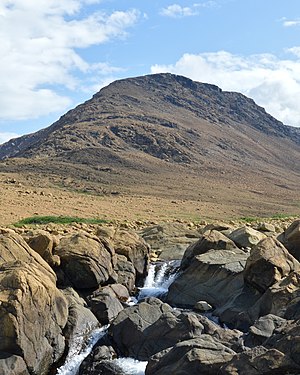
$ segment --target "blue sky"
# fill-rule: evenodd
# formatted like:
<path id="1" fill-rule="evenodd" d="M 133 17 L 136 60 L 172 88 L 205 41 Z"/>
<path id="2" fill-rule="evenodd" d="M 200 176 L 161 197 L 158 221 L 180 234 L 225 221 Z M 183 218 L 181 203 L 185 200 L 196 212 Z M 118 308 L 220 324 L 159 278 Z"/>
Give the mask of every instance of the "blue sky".
<path id="1" fill-rule="evenodd" d="M 50 125 L 69 109 L 88 99 L 102 87 L 116 79 L 166 71 L 187 76 L 195 80 L 215 84 L 226 90 L 242 92 L 266 108 L 268 112 L 287 124 L 300 127 L 300 0 L 217 0 L 181 1 L 131 0 L 127 1 L 99 0 L 0 0 L 0 43 L 1 47 L 0 68 L 0 143 L 12 137 L 32 132 Z"/>

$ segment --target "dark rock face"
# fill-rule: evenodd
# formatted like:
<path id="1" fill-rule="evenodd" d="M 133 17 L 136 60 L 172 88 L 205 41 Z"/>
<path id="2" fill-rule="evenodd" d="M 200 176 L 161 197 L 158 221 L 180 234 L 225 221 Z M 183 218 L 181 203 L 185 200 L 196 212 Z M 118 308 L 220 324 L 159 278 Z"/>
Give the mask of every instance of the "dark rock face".
<path id="1" fill-rule="evenodd" d="M 145 374 L 147 375 L 182 374 L 189 374 L 193 375 L 204 374 L 217 374 L 221 365 L 231 360 L 235 352 L 221 344 L 215 339 L 208 335 L 203 334 L 201 337 L 190 340 L 184 341 L 177 344 L 159 359 L 159 361 L 151 360 L 147 366 Z"/>
<path id="2" fill-rule="evenodd" d="M 190 264 L 178 277 L 170 286 L 167 298 L 168 303 L 175 305 L 179 305 L 193 307 L 198 300 L 205 300 L 214 307 L 218 307 L 226 303 L 243 290 L 244 283 L 242 274 L 248 255 L 239 249 L 235 250 L 211 250 L 201 255 L 195 256 L 192 260 Z"/>

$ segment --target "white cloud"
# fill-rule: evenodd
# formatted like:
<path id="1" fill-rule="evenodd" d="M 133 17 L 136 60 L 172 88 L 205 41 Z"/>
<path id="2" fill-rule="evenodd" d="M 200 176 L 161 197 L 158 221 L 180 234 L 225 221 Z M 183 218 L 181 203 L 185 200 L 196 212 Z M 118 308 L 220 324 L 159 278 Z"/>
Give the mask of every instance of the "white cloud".
<path id="1" fill-rule="evenodd" d="M 245 57 L 222 51 L 210 53 L 203 53 L 198 55 L 190 54 L 184 54 L 174 65 L 155 65 L 151 67 L 151 73 L 165 72 L 169 72 L 189 77 L 195 80 L 215 84 L 224 90 L 241 92 L 255 100 L 260 105 L 266 108 L 269 113 L 286 124 L 300 126 L 300 60 L 294 59 L 281 60 L 270 54 L 262 54 Z M 294 55 L 300 57 L 300 47 L 295 47 L 287 50 Z"/>
<path id="2" fill-rule="evenodd" d="M 0 119 L 27 119 L 63 110 L 71 104 L 69 98 L 61 92 L 65 89 L 73 90 L 80 89 L 81 83 L 76 73 L 86 74 L 85 80 L 102 72 L 106 74 L 113 72 L 117 69 L 105 63 L 91 64 L 83 59 L 78 52 L 78 48 L 85 48 L 103 43 L 115 38 L 126 38 L 126 30 L 136 22 L 139 16 L 138 10 L 131 10 L 126 12 L 118 11 L 108 14 L 99 11 L 83 16 L 81 12 L 84 5 L 99 3 L 99 0 L 2 0 L 0 6 L 0 44 L 1 48 L 0 71 L 1 86 L 0 91 Z"/>
<path id="3" fill-rule="evenodd" d="M 198 14 L 197 9 L 196 11 L 195 7 L 182 7 L 181 5 L 177 4 L 172 4 L 167 7 L 162 9 L 160 13 L 161 15 L 174 18 L 179 18 L 189 16 L 193 16 Z"/>
<path id="4" fill-rule="evenodd" d="M 284 18 L 283 21 L 283 26 L 286 27 L 290 27 L 299 26 L 300 24 L 300 19 L 290 20 L 288 20 Z"/>
<path id="5" fill-rule="evenodd" d="M 15 138 L 19 137 L 19 135 L 15 133 L 5 132 L 0 132 L 0 144 L 4 143 L 13 138 Z"/>

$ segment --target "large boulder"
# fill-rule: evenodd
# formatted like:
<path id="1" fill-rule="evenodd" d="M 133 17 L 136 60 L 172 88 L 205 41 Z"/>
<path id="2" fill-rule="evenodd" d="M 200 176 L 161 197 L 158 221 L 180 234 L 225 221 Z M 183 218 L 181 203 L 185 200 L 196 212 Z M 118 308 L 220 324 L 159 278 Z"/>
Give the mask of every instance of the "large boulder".
<path id="1" fill-rule="evenodd" d="M 300 317 L 299 307 L 300 293 L 300 273 L 296 272 L 292 272 L 291 274 L 276 283 L 269 288 L 252 307 L 248 309 L 247 313 L 251 318 L 253 322 L 261 316 L 271 314 L 288 319 L 299 319 Z"/>
<path id="2" fill-rule="evenodd" d="M 53 251 L 54 243 L 53 238 L 48 232 L 41 230 L 39 230 L 26 238 L 26 241 L 31 248 L 41 255 L 42 258 L 51 266 L 59 266 L 60 264 L 60 260 L 59 256 L 55 255 L 53 255 Z"/>
<path id="3" fill-rule="evenodd" d="M 78 289 L 83 289 L 96 288 L 109 280 L 109 279 L 113 274 L 112 257 L 113 251 L 109 246 L 107 242 L 96 237 L 92 237 L 86 233 L 82 233 L 78 233 L 69 235 L 62 238 L 59 244 L 55 249 L 55 254 L 59 255 L 61 262 L 61 267 L 74 287 Z"/>
<path id="4" fill-rule="evenodd" d="M 33 264 L 37 265 L 42 268 L 45 275 L 51 279 L 55 284 L 56 280 L 56 277 L 52 269 L 49 265 L 37 252 L 30 248 L 23 238 L 17 234 L 12 232 L 7 232 L 0 235 L 0 266 L 8 262 L 19 261 L 23 262 L 27 264 Z"/>
<path id="5" fill-rule="evenodd" d="M 11 355 L 10 353 L 0 352 L 0 373 L 3 375 L 29 375 L 26 364 L 23 358 L 19 356 L 15 355 Z"/>
<path id="6" fill-rule="evenodd" d="M 68 304 L 63 294 L 56 288 L 55 281 L 55 275 L 52 270 L 51 278 L 46 270 L 36 262 L 32 262 L 28 264 L 21 261 L 6 262 L 0 266 L 0 330 L 1 334 L 0 347 L 0 353 L 8 353 L 13 356 L 21 356 L 26 364 L 29 373 L 33 375 L 44 375 L 48 374 L 49 367 L 61 357 L 65 348 L 64 338 L 62 334 L 62 329 L 66 326 L 68 315 Z M 5 375 L 11 374 L 11 372 L 7 373 L 2 367 L 0 373 Z M 20 359 L 17 363 L 21 366 Z M 15 357 L 11 360 L 16 361 Z"/>
<path id="7" fill-rule="evenodd" d="M 262 375 L 285 374 L 294 374 L 299 372 L 300 367 L 289 357 L 282 352 L 276 349 L 267 349 L 263 347 L 257 347 L 255 348 L 238 354 L 233 357 L 229 363 L 222 366 L 218 373 L 224 375 Z"/>
<path id="8" fill-rule="evenodd" d="M 179 342 L 162 356 L 151 358 L 146 368 L 146 375 L 186 374 L 193 375 L 203 374 L 204 375 L 210 375 L 217 374 L 222 365 L 231 360 L 235 352 L 217 341 L 216 339 L 208 335 L 204 334 L 197 338 Z"/>
<path id="9" fill-rule="evenodd" d="M 206 301 L 214 307 L 222 306 L 238 294 L 244 287 L 243 272 L 248 255 L 238 248 L 233 250 L 211 250 L 201 255 L 195 256 L 188 267 L 180 274 L 170 286 L 167 298 L 167 302 L 173 305 L 192 307 L 200 300 Z"/>
<path id="10" fill-rule="evenodd" d="M 111 336 L 117 347 L 123 356 L 131 356 L 136 358 L 140 358 L 139 352 L 147 337 L 147 328 L 153 324 L 165 313 L 172 313 L 172 308 L 158 299 L 152 297 L 145 300 L 139 304 L 125 309 L 120 312 L 117 317 L 112 323 L 109 330 Z M 144 359 L 143 355 L 141 359 Z"/>
<path id="11" fill-rule="evenodd" d="M 259 243 L 262 239 L 266 238 L 266 235 L 250 227 L 245 226 L 235 230 L 229 234 L 229 237 L 238 247 L 243 248 L 251 248 L 255 245 Z"/>
<path id="12" fill-rule="evenodd" d="M 127 230 L 120 229 L 116 229 L 111 240 L 116 253 L 120 255 L 124 255 L 134 266 L 138 277 L 142 277 L 146 274 L 149 261 L 150 248 L 148 244 L 139 236 L 135 232 Z"/>
<path id="13" fill-rule="evenodd" d="M 104 325 L 110 323 L 119 313 L 123 309 L 123 305 L 122 305 L 113 289 L 109 286 L 105 286 L 97 290 L 91 295 L 87 297 L 88 304 L 100 323 Z M 126 301 L 129 297 L 129 294 L 127 294 Z"/>
<path id="14" fill-rule="evenodd" d="M 161 260 L 172 260 L 176 259 L 181 260 L 183 255 L 185 251 L 188 246 L 196 241 L 201 235 L 200 229 L 193 227 L 189 227 L 185 224 L 181 223 L 164 223 L 164 224 L 148 227 L 143 229 L 140 234 L 147 243 L 151 246 L 151 250 L 157 254 Z"/>
<path id="15" fill-rule="evenodd" d="M 92 330 L 99 326 L 99 322 L 93 313 L 87 308 L 84 300 L 78 294 L 73 288 L 67 288 L 62 291 L 68 303 L 68 318 L 67 323 L 64 329 L 64 336 L 67 342 L 67 346 L 69 350 L 65 361 L 67 362 L 72 359 L 75 355 L 79 354 L 81 348 L 84 344 Z"/>
<path id="16" fill-rule="evenodd" d="M 114 269 L 117 275 L 117 282 L 125 286 L 129 291 L 133 291 L 135 286 L 136 274 L 135 268 L 134 268 L 133 264 L 129 261 L 128 261 L 126 257 L 122 255 L 116 255 L 117 261 L 114 267 Z"/>
<path id="17" fill-rule="evenodd" d="M 300 261 L 300 220 L 296 220 L 286 229 L 281 237 L 282 240 L 285 246 L 294 257 L 299 261 Z"/>
<path id="18" fill-rule="evenodd" d="M 249 257 L 246 263 L 244 274 L 245 281 L 257 289 L 261 292 L 266 291 L 269 287 L 288 275 L 293 271 L 300 269 L 300 264 L 284 247 L 280 242 L 272 238 L 266 238 L 261 241 L 255 246 L 252 249 Z"/>
<path id="19" fill-rule="evenodd" d="M 186 250 L 182 259 L 182 268 L 187 267 L 194 256 L 200 255 L 205 253 L 210 250 L 231 250 L 237 248 L 234 242 L 220 232 L 216 230 L 209 230 L 204 233 L 198 241 L 190 245 Z"/>

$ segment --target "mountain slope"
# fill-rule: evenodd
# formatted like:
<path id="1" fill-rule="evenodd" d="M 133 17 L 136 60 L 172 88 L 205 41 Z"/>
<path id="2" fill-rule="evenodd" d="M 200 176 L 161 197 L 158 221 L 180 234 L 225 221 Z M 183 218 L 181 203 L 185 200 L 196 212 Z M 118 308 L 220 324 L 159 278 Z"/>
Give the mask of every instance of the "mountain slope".
<path id="1" fill-rule="evenodd" d="M 253 193 L 258 203 L 265 199 L 266 207 L 272 211 L 273 203 L 283 196 L 293 207 L 300 179 L 300 129 L 284 125 L 268 114 L 252 100 L 241 94 L 223 91 L 214 85 L 195 82 L 187 78 L 166 73 L 119 80 L 102 89 L 89 100 L 67 113 L 51 126 L 36 133 L 10 141 L 0 147 L 0 159 L 6 159 L 0 170 L 47 176 L 55 183 L 73 188 L 99 192 L 116 190 L 127 193 L 148 194 L 160 194 L 164 196 L 198 199 L 201 189 L 213 190 L 217 200 L 236 203 L 242 200 L 248 206 Z M 227 191 L 232 186 L 235 190 L 234 196 Z"/>

